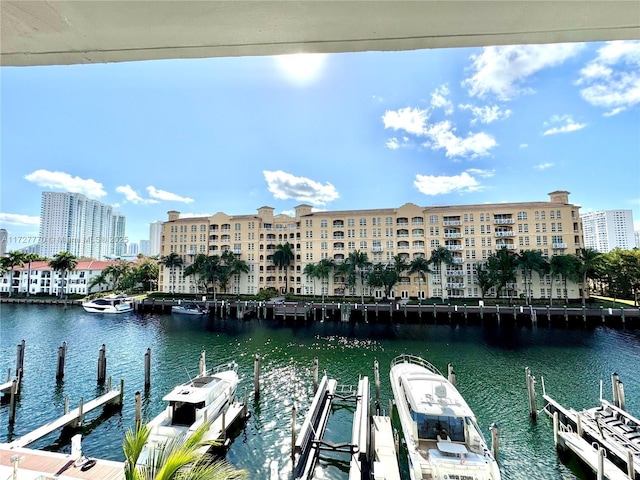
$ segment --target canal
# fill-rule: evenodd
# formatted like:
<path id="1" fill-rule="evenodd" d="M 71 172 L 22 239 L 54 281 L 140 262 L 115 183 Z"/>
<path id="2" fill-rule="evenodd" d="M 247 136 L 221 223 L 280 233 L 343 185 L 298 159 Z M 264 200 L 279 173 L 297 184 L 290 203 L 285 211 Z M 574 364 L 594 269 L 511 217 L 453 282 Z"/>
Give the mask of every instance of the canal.
<path id="1" fill-rule="evenodd" d="M 73 409 L 81 398 L 92 399 L 104 391 L 96 382 L 98 353 L 102 344 L 106 344 L 107 372 L 116 385 L 124 378 L 125 394 L 123 410 L 100 423 L 92 422 L 82 441 L 85 455 L 123 461 L 121 446 L 125 432 L 135 424 L 134 392 L 142 391 L 144 419 L 150 419 L 163 409 L 162 395 L 197 373 L 200 350 L 207 350 L 208 366 L 236 360 L 242 378 L 239 395 L 247 388 L 250 418 L 235 436 L 226 456 L 229 462 L 250 472 L 250 479 L 270 479 L 270 465 L 275 459 L 282 479 L 290 478 L 291 409 L 295 402 L 298 410 L 298 426 L 313 397 L 313 358 L 318 357 L 321 371 L 342 384 L 357 384 L 359 376 L 373 377 L 373 361 L 380 361 L 382 407 L 386 410 L 391 394 L 388 376 L 390 362 L 399 353 L 419 354 L 445 372 L 449 361 L 454 364 L 458 388 L 478 417 L 479 422 L 489 438 L 488 426 L 494 421 L 500 429 L 500 461 L 504 479 L 590 479 L 573 461 L 568 466 L 559 460 L 552 444 L 551 422 L 542 414 L 535 423 L 529 420 L 524 369 L 528 366 L 537 379 L 538 409 L 542 409 L 541 375 L 548 393 L 565 405 L 580 409 L 597 405 L 600 380 L 604 380 L 606 399 L 611 397 L 610 376 L 615 370 L 624 383 L 628 409 L 638 417 L 640 413 L 640 331 L 606 328 L 554 328 L 540 327 L 340 323 L 331 321 L 294 325 L 280 321 L 195 318 L 153 314 L 98 315 L 85 313 L 80 307 L 63 307 L 1 304 L 0 309 L 0 371 L 15 370 L 17 344 L 26 341 L 23 388 L 17 409 L 15 426 L 8 426 L 8 405 L 0 406 L 0 441 L 10 441 L 61 415 L 67 395 Z M 348 407 L 337 408 L 330 419 L 327 436 L 334 441 L 350 440 L 352 410 Z M 347 479 L 348 459 L 336 457 L 320 461 L 317 478 Z M 64 381 L 55 382 L 57 348 L 66 340 L 67 357 Z M 256 399 L 252 396 L 254 354 L 261 354 L 261 395 Z M 151 347 L 151 388 L 144 391 L 144 353 Z M 48 436 L 31 447 L 69 450 L 68 445 L 56 446 L 57 435 Z"/>

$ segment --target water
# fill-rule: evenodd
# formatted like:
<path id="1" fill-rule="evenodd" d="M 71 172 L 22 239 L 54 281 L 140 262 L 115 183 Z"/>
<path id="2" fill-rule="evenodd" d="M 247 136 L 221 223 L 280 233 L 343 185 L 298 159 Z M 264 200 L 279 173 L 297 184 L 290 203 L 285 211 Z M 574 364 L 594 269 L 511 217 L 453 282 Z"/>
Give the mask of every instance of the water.
<path id="1" fill-rule="evenodd" d="M 122 461 L 121 443 L 126 431 L 134 425 L 134 391 L 143 391 L 143 416 L 149 420 L 163 409 L 162 395 L 197 372 L 200 350 L 207 350 L 208 366 L 233 360 L 237 361 L 242 379 L 238 392 L 248 389 L 250 418 L 233 441 L 226 458 L 235 466 L 249 470 L 251 479 L 269 479 L 271 461 L 277 460 L 282 480 L 291 477 L 290 430 L 292 405 L 297 404 L 299 426 L 313 397 L 312 359 L 317 355 L 321 369 L 341 384 L 357 384 L 359 375 L 367 375 L 373 380 L 373 360 L 380 361 L 382 407 L 386 409 L 392 395 L 388 375 L 390 362 L 397 354 L 408 353 L 424 357 L 445 372 L 448 361 L 454 363 L 458 387 L 476 414 L 488 438 L 488 426 L 495 421 L 500 429 L 500 459 L 504 479 L 589 479 L 576 465 L 565 466 L 558 458 L 552 443 L 552 423 L 542 414 L 534 424 L 529 420 L 524 369 L 528 365 L 538 380 L 538 408 L 542 408 L 540 376 L 544 376 L 547 391 L 563 404 L 579 409 L 597 405 L 600 379 L 605 380 L 605 397 L 610 398 L 610 374 L 616 370 L 624 384 L 629 411 L 640 415 L 640 332 L 600 328 L 588 330 L 506 327 L 498 328 L 437 325 L 313 323 L 297 327 L 270 320 L 203 319 L 152 314 L 95 315 L 72 306 L 66 311 L 57 306 L 0 305 L 0 369 L 15 369 L 17 343 L 26 340 L 23 388 L 13 429 L 8 426 L 8 405 L 0 406 L 0 441 L 10 441 L 57 417 L 63 412 L 65 396 L 69 395 L 71 408 L 77 407 L 80 396 L 88 400 L 104 392 L 96 382 L 98 353 L 102 344 L 106 344 L 108 374 L 117 386 L 122 377 L 125 382 L 125 403 L 122 410 L 101 423 L 95 422 L 83 438 L 83 449 L 86 455 Z M 337 442 L 350 440 L 352 407 L 337 408 L 329 421 L 327 437 Z M 346 479 L 348 464 L 344 455 L 321 461 L 316 476 L 328 479 Z M 64 340 L 68 345 L 64 382 L 55 383 L 57 349 Z M 261 354 L 262 392 L 258 400 L 253 399 L 253 360 L 256 353 Z M 151 389 L 144 393 L 144 355 L 148 347 L 152 350 Z M 50 448 L 57 439 L 56 433 L 34 444 L 32 448 Z"/>

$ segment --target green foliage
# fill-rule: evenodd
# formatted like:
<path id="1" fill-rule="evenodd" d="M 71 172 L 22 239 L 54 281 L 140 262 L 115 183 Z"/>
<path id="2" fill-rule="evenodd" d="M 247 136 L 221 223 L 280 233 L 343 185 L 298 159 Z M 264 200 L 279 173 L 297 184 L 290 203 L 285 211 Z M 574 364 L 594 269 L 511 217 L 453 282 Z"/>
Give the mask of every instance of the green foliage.
<path id="1" fill-rule="evenodd" d="M 268 288 L 260 290 L 256 296 L 259 301 L 266 301 L 278 296 L 278 294 L 277 290 L 271 287 Z"/>

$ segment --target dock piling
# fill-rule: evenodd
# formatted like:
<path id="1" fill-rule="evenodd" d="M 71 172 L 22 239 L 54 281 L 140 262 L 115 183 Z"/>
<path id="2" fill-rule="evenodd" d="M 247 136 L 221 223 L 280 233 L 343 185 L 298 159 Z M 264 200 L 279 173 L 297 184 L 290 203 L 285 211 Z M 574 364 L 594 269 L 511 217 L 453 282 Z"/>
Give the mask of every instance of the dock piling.
<path id="1" fill-rule="evenodd" d="M 103 384 L 106 379 L 106 347 L 103 343 L 99 351 L 97 381 L 99 384 Z"/>
<path id="2" fill-rule="evenodd" d="M 9 425 L 13 425 L 15 421 L 16 399 L 18 387 L 18 382 L 16 377 L 12 382 L 10 397 L 9 414 Z"/>
<path id="3" fill-rule="evenodd" d="M 317 390 L 318 386 L 318 374 L 319 364 L 318 357 L 316 356 L 313 361 L 313 378 L 314 394 Z"/>
<path id="4" fill-rule="evenodd" d="M 66 358 L 67 342 L 63 341 L 62 345 L 58 349 L 57 365 L 56 374 L 56 380 L 60 380 L 64 378 L 64 373 Z"/>
<path id="5" fill-rule="evenodd" d="M 144 383 L 145 389 L 149 389 L 151 381 L 150 380 L 151 372 L 150 374 L 151 366 L 151 349 L 149 348 L 148 347 L 144 357 L 145 372 L 145 376 Z"/>
<path id="6" fill-rule="evenodd" d="M 498 460 L 499 452 L 499 431 L 497 425 L 494 423 L 492 423 L 489 429 L 490 429 L 492 442 L 492 454 L 496 461 Z"/>
<path id="7" fill-rule="evenodd" d="M 26 343 L 24 339 L 23 339 L 20 344 L 17 345 L 17 351 L 16 368 L 16 372 L 23 369 L 24 365 L 24 359 Z"/>
<path id="8" fill-rule="evenodd" d="M 79 413 L 77 421 L 77 426 L 82 426 L 82 425 L 84 421 L 84 402 L 83 397 L 80 397 L 79 405 L 78 407 Z"/>
<path id="9" fill-rule="evenodd" d="M 292 408 L 291 432 L 291 458 L 294 459 L 295 457 L 296 433 L 296 406 L 294 401 Z"/>
<path id="10" fill-rule="evenodd" d="M 375 359 L 374 362 L 374 379 L 375 387 L 376 403 L 379 403 L 380 395 L 380 384 L 379 367 L 379 363 L 377 359 Z"/>
<path id="11" fill-rule="evenodd" d="M 259 397 L 260 395 L 260 354 L 255 354 L 254 361 L 254 393 L 255 397 Z"/>
<path id="12" fill-rule="evenodd" d="M 634 456 L 634 455 L 632 451 L 628 449 L 627 452 L 627 472 L 629 479 L 634 479 L 635 477 Z"/>
<path id="13" fill-rule="evenodd" d="M 139 391 L 136 391 L 135 396 L 135 425 L 136 431 L 138 431 L 141 425 L 141 395 Z"/>
<path id="14" fill-rule="evenodd" d="M 456 385 L 456 375 L 452 363 L 448 363 L 447 366 L 447 376 L 450 383 L 455 387 Z"/>
<path id="15" fill-rule="evenodd" d="M 535 421 L 537 416 L 537 410 L 535 388 L 535 377 L 530 374 L 530 367 L 525 367 L 526 378 L 529 409 L 529 415 L 531 419 Z"/>

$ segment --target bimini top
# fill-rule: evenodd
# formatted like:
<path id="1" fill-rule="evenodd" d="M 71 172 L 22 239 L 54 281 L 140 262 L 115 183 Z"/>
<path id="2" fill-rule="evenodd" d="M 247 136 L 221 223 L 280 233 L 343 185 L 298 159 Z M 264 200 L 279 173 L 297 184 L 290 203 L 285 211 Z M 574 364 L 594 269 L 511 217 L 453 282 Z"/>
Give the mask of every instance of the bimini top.
<path id="1" fill-rule="evenodd" d="M 456 388 L 443 376 L 438 371 L 431 371 L 420 364 L 405 362 L 400 362 L 393 365 L 392 370 L 395 377 L 399 378 L 407 399 L 413 412 L 431 415 L 466 417 L 475 417 L 472 411 Z"/>
<path id="2" fill-rule="evenodd" d="M 199 403 L 203 402 L 206 403 L 217 396 L 230 386 L 229 382 L 217 376 L 198 376 L 191 381 L 176 387 L 169 393 L 163 397 L 163 401 L 172 402 Z"/>

